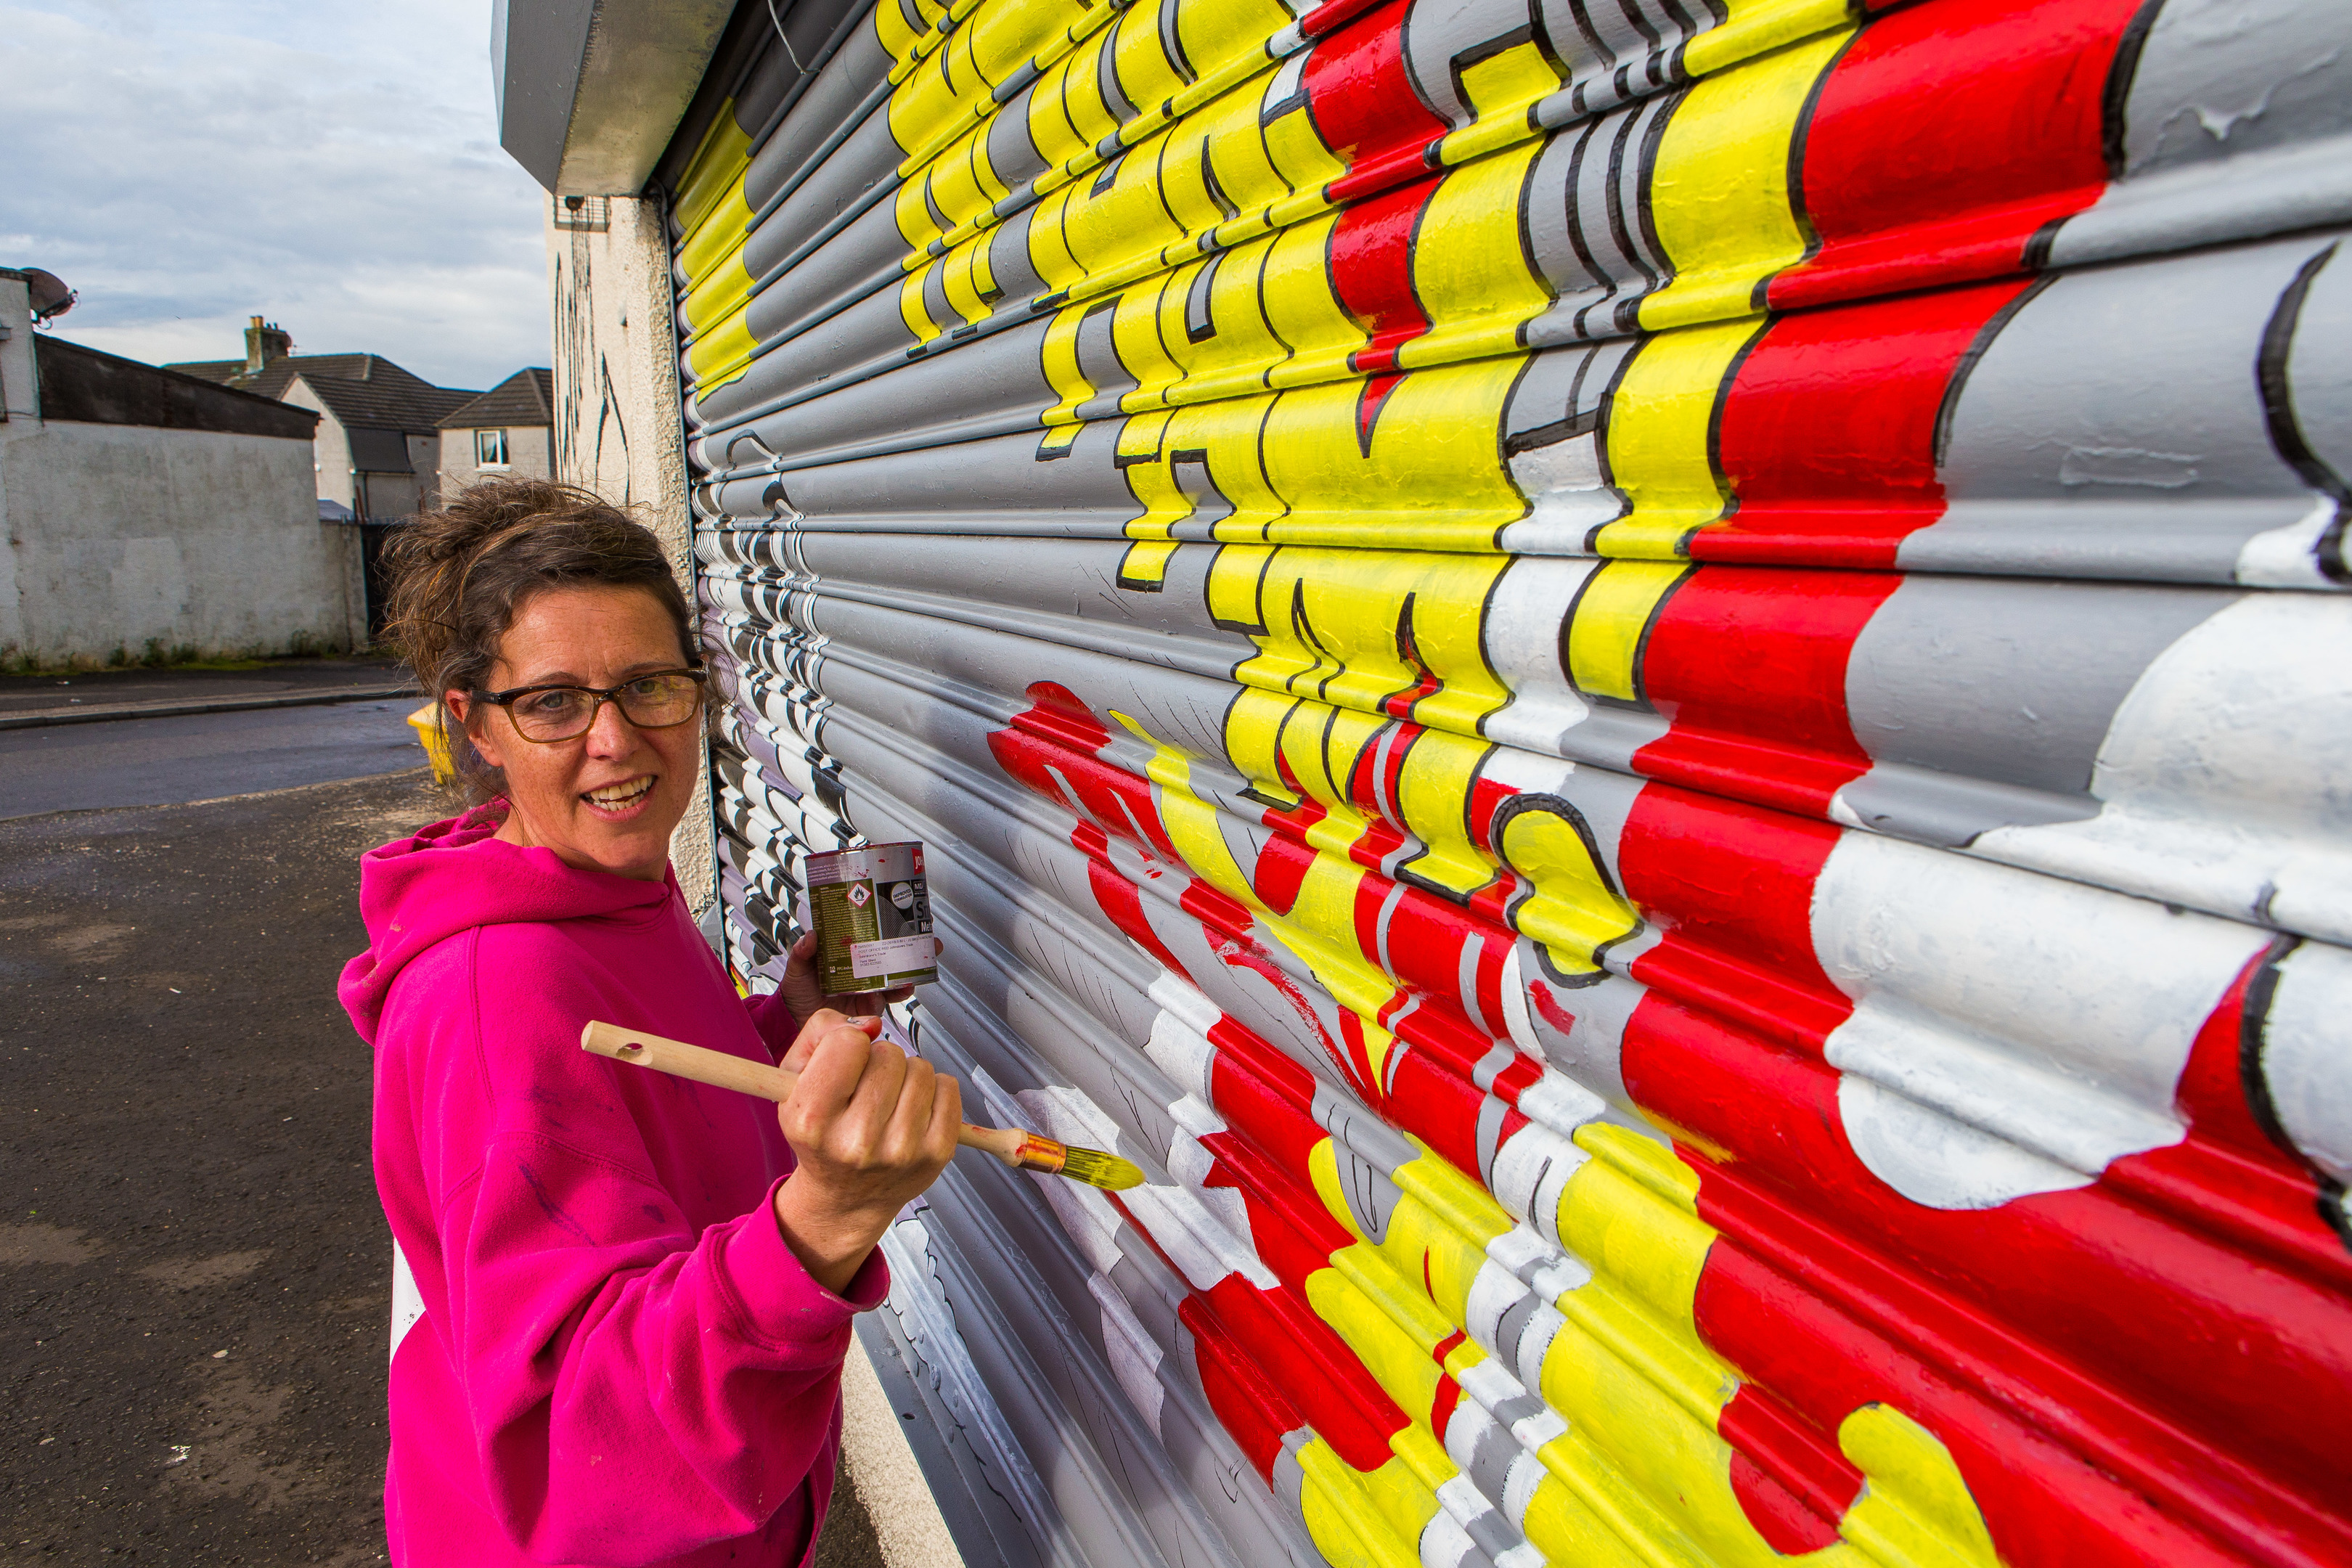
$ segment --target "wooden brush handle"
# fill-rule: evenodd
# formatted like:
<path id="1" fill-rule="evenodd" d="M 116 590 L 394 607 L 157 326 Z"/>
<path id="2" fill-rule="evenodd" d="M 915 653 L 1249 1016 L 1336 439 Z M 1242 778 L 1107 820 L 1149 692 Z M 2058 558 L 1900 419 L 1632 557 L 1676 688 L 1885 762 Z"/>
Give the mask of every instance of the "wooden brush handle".
<path id="1" fill-rule="evenodd" d="M 800 1077 L 793 1069 L 763 1064 L 642 1031 L 631 1031 L 605 1022 L 590 1022 L 582 1032 L 582 1048 L 593 1054 L 656 1069 L 715 1087 L 747 1093 L 780 1103 L 789 1099 Z M 1018 1169 L 1025 1147 L 1043 1145 L 1058 1152 L 1063 1146 L 1018 1129 L 990 1129 L 966 1122 L 962 1123 L 959 1142 L 964 1146 L 981 1150 Z M 1032 1147 L 1032 1163 L 1044 1150 Z"/>

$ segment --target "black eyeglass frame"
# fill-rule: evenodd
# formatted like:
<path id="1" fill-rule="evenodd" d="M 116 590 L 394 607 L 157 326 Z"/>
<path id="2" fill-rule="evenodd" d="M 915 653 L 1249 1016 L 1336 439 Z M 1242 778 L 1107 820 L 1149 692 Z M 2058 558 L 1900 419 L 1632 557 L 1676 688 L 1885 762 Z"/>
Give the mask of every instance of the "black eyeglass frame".
<path id="1" fill-rule="evenodd" d="M 499 706 L 506 713 L 519 739 L 536 744 L 562 744 L 580 738 L 592 731 L 604 703 L 618 705 L 625 720 L 637 729 L 653 730 L 674 728 L 691 721 L 702 711 L 710 672 L 704 667 L 684 667 L 649 671 L 613 688 L 599 689 L 562 682 L 547 682 L 495 692 L 478 689 L 468 694 L 471 700 Z M 521 698 L 543 691 L 578 691 L 594 699 L 586 721 L 580 729 L 565 736 L 543 739 L 528 735 L 513 715 L 511 704 Z M 685 676 L 698 687 L 697 707 L 680 719 L 666 724 L 644 724 L 632 716 L 619 694 L 629 685 L 663 676 Z"/>

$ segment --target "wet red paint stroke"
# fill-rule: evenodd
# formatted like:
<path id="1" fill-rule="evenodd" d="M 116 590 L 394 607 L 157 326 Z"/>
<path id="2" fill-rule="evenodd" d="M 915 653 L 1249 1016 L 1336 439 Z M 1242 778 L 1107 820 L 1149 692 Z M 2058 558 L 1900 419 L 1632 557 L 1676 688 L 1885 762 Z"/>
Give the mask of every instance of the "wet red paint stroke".
<path id="1" fill-rule="evenodd" d="M 1729 1469 L 1731 1489 L 1749 1521 L 1777 1552 L 1791 1555 L 1824 1549 L 1839 1538 L 1839 1523 L 1860 1492 L 1863 1475 L 1824 1435 L 1758 1384 L 1746 1382 L 1719 1415 L 1717 1430 L 1734 1449 Z"/>
<path id="2" fill-rule="evenodd" d="M 1427 203 L 1436 192 L 1438 181 L 1433 177 L 1360 200 L 1340 210 L 1328 240 L 1328 264 L 1333 294 L 1350 318 L 1370 336 L 1367 344 L 1351 357 L 1351 368 L 1360 374 L 1377 375 L 1395 370 L 1398 349 L 1430 330 L 1430 320 L 1415 293 L 1412 276 L 1413 238 Z"/>
<path id="3" fill-rule="evenodd" d="M 1619 868 L 1626 896 L 1643 912 L 1668 912 L 1674 923 L 1658 944 L 1633 962 L 1633 977 L 1711 1010 L 1769 1041 L 1819 1056 L 1829 1033 L 1851 1015 L 1852 1004 L 1822 969 L 1812 942 L 1811 909 L 1815 882 L 1843 830 L 1737 801 L 1654 784 L 1643 788 L 1618 838 Z"/>
<path id="4" fill-rule="evenodd" d="M 2029 285 L 2017 279 L 1798 315 L 1774 321 L 1743 360 L 1718 408 L 1718 460 L 1737 504 L 1728 519 L 1694 532 L 1687 548 L 1696 561 L 1864 568 L 1891 567 L 1904 537 L 1939 520 L 1946 507 L 1935 449 L 1938 418 L 1954 374 L 1988 324 Z"/>
<path id="5" fill-rule="evenodd" d="M 1106 831 L 1129 839 L 1147 854 L 1171 863 L 1181 860 L 1160 816 L 1150 782 L 1100 759 L 1095 752 L 1109 743 L 1111 733 L 1076 697 L 1053 683 L 1040 682 L 1028 689 L 1036 705 L 1014 716 L 1006 728 L 990 732 L 990 752 L 1006 774 L 1049 800 Z"/>
<path id="6" fill-rule="evenodd" d="M 1328 187 L 1334 202 L 1356 200 L 1369 183 L 1393 181 L 1397 172 L 1423 173 L 1423 149 L 1450 131 L 1449 123 L 1422 104 L 1402 60 L 1402 28 L 1410 0 L 1393 0 L 1363 15 L 1314 44 L 1302 70 L 1302 86 L 1315 129 L 1327 148 L 1351 171 Z"/>
<path id="7" fill-rule="evenodd" d="M 2098 200 L 2107 184 L 2105 103 L 2117 47 L 2145 0 L 1937 0 L 1896 10 L 1868 24 L 1827 74 L 1805 121 L 1801 158 L 1803 216 L 1820 242 L 1814 257 L 1772 279 L 1766 300 L 1778 311 L 1848 299 L 1940 287 L 2026 270 L 2036 235 Z"/>
<path id="8" fill-rule="evenodd" d="M 1647 636 L 1641 670 L 1643 689 L 1654 705 L 1672 717 L 1669 733 L 1634 753 L 1633 769 L 1643 774 L 1809 816 L 1823 816 L 1834 791 L 1868 771 L 1871 760 L 1853 734 L 1845 705 L 1846 672 L 1854 640 L 1903 580 L 1895 574 L 1720 566 L 1698 568 L 1659 608 Z"/>

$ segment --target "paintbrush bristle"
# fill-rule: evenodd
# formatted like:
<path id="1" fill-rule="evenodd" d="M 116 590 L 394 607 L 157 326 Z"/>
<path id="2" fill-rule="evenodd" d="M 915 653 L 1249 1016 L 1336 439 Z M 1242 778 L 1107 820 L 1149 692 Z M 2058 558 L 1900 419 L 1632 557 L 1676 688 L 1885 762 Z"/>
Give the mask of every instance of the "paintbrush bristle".
<path id="1" fill-rule="evenodd" d="M 1144 1184 L 1144 1173 L 1135 1163 L 1115 1154 L 1076 1146 L 1068 1146 L 1060 1175 L 1109 1191 L 1126 1190 Z"/>

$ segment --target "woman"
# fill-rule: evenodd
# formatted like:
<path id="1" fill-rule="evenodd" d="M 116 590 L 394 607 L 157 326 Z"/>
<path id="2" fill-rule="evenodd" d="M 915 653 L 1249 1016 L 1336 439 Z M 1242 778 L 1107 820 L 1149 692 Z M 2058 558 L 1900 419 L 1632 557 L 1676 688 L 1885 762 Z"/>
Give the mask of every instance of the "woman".
<path id="1" fill-rule="evenodd" d="M 423 1315 L 396 1344 L 391 1370 L 387 1522 L 393 1562 L 413 1568 L 519 1563 L 801 1564 L 808 1559 L 829 1498 L 839 1432 L 838 1380 L 853 1314 L 879 1303 L 888 1282 L 876 1243 L 900 1207 L 931 1183 L 955 1149 L 960 1090 L 818 994 L 804 940 L 777 995 L 742 1002 L 691 922 L 667 861 L 667 840 L 695 793 L 708 684 L 684 599 L 651 532 L 586 493 L 538 480 L 481 484 L 404 529 L 393 554 L 392 636 L 429 691 L 437 692 L 475 809 L 366 856 L 360 896 L 372 946 L 345 969 L 340 996 L 376 1056 L 373 1152 L 379 1193 Z M 583 1025 L 599 1018 L 799 1069 L 800 1086 L 782 1108 L 597 1058 L 579 1048 Z"/>

